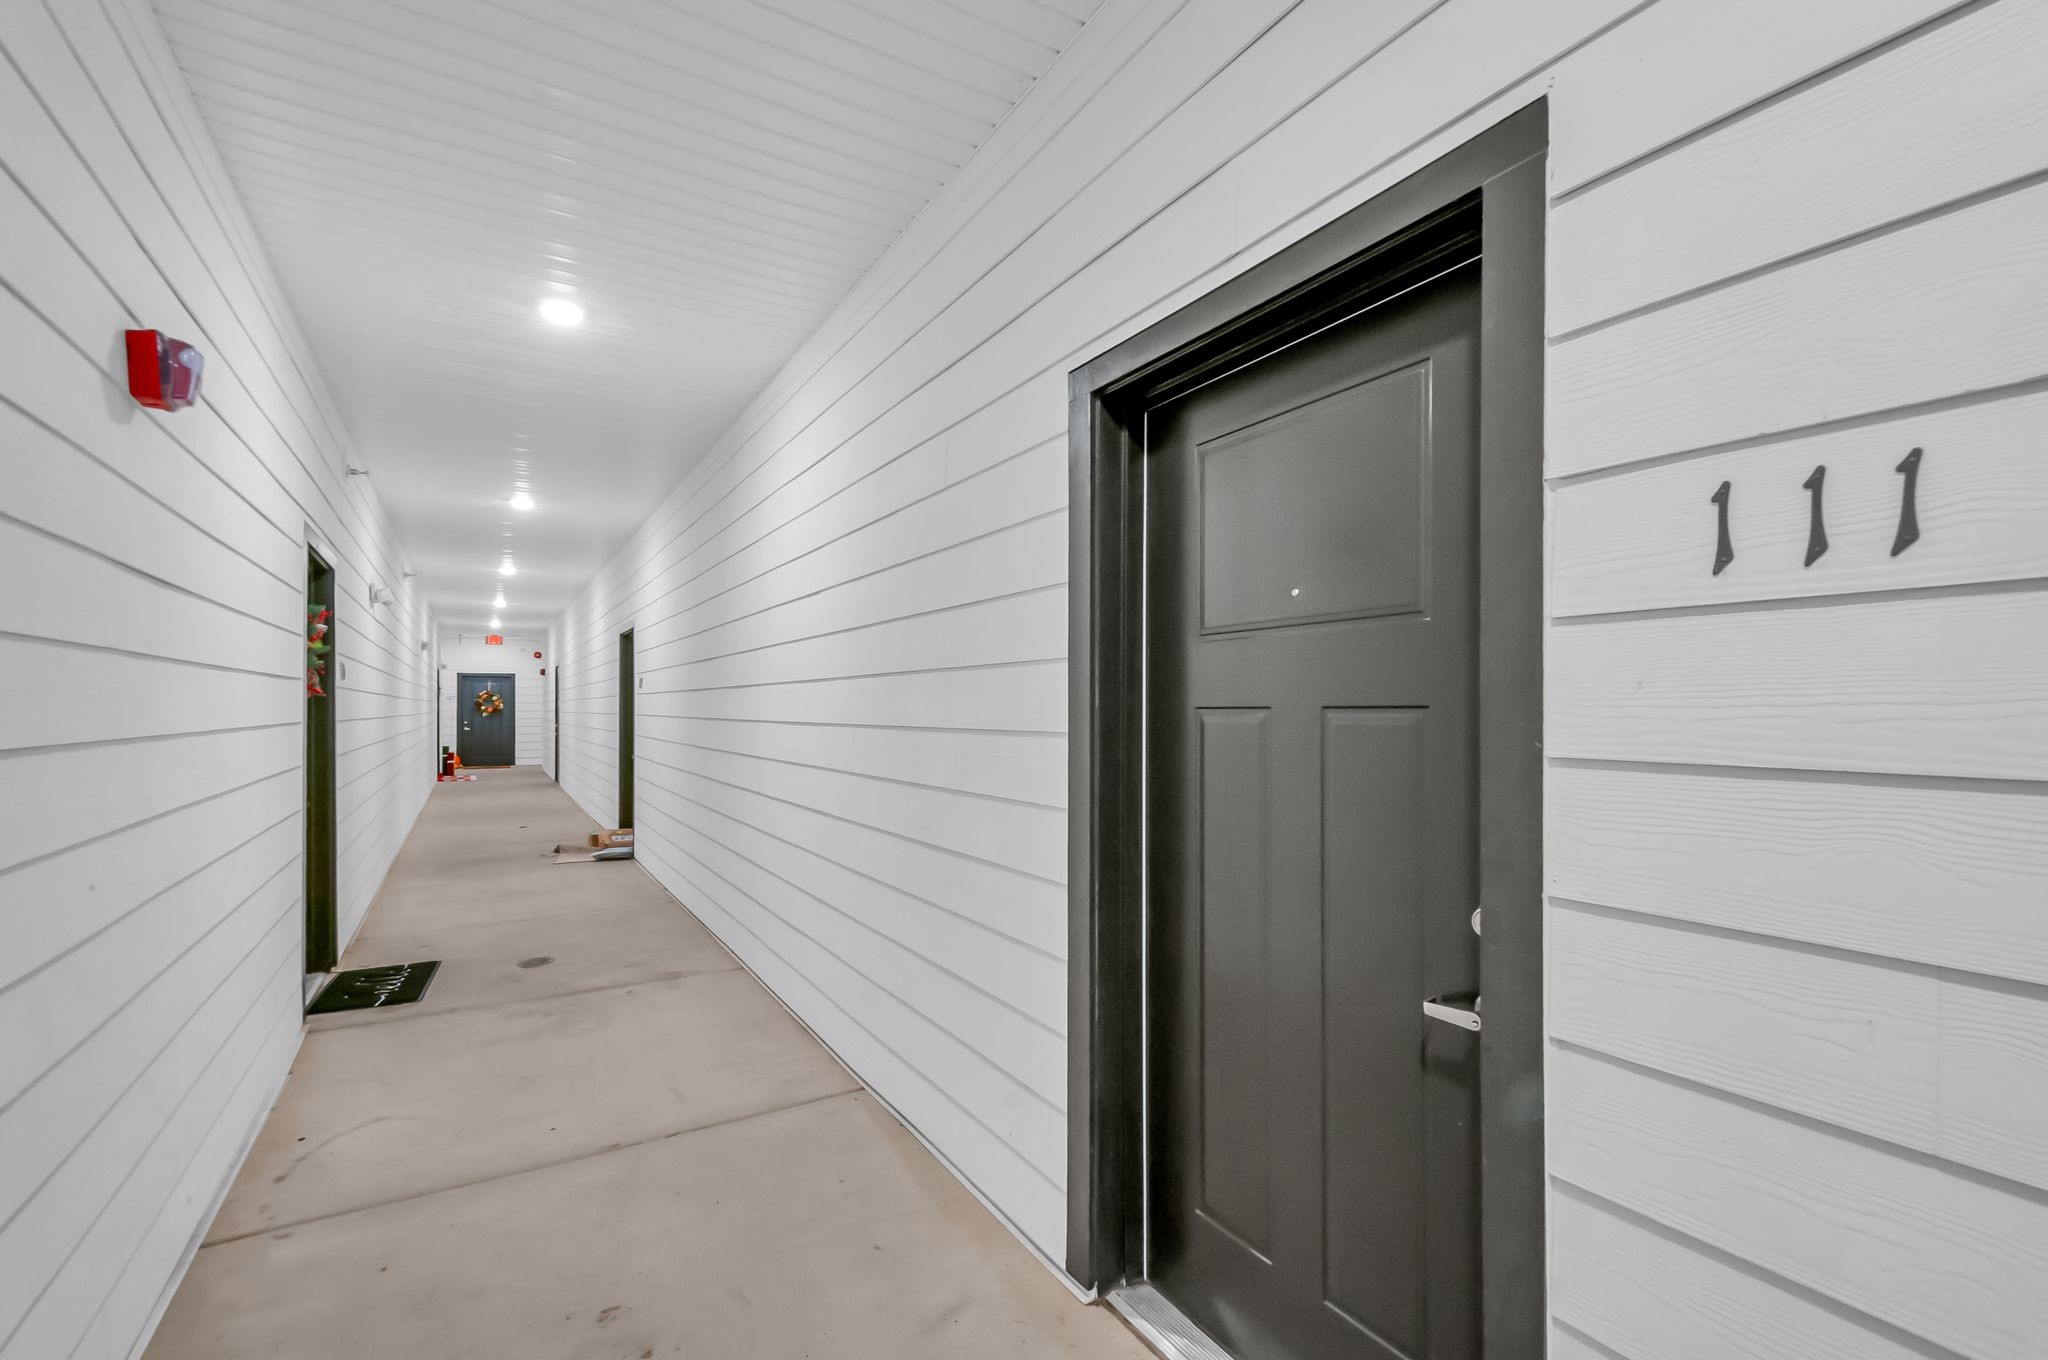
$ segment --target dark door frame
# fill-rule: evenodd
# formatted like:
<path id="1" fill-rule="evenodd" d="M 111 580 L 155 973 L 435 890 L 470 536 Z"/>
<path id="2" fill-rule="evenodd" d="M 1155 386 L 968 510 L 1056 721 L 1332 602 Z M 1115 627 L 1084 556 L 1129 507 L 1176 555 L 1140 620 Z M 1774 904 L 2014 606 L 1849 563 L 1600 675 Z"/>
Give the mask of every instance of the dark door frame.
<path id="1" fill-rule="evenodd" d="M 618 721 L 619 743 L 617 766 L 618 784 L 615 826 L 630 829 L 634 823 L 635 673 L 634 630 L 629 627 L 620 633 L 618 639 Z"/>
<path id="2" fill-rule="evenodd" d="M 321 678 L 326 697 L 305 696 L 304 767 L 304 969 L 309 975 L 330 972 L 338 961 L 338 893 L 337 726 L 335 708 L 340 690 L 336 572 L 325 555 L 309 541 L 307 548 L 307 606 L 329 610 L 327 667 Z"/>
<path id="3" fill-rule="evenodd" d="M 555 782 L 561 784 L 562 682 L 562 671 L 558 664 L 550 669 L 550 690 L 553 724 L 553 760 L 551 775 Z"/>
<path id="4" fill-rule="evenodd" d="M 461 712 L 463 681 L 470 678 L 485 680 L 502 680 L 506 682 L 504 693 L 506 704 L 505 716 L 512 731 L 512 758 L 505 764 L 508 768 L 517 764 L 517 745 L 516 722 L 518 696 L 517 689 L 517 674 L 510 672 L 471 672 L 457 671 L 456 680 L 458 711 L 453 715 L 457 724 L 456 741 L 456 753 L 462 755 L 462 745 L 460 733 L 464 730 Z M 469 764 L 467 756 L 463 756 L 465 767 Z M 494 768 L 487 765 L 478 768 Z"/>
<path id="5" fill-rule="evenodd" d="M 1542 1091 L 1542 406 L 1546 105 L 1538 101 L 1329 224 L 1070 374 L 1071 586 L 1069 1223 L 1066 1266 L 1082 1285 L 1106 1289 L 1144 1277 L 1142 614 L 1141 434 L 1134 416 L 1161 398 L 1278 349 L 1430 277 L 1431 266 L 1478 240 L 1481 253 L 1479 590 L 1481 641 L 1479 716 L 1480 962 L 1486 1021 L 1480 1044 L 1483 1352 L 1491 1360 L 1542 1354 L 1546 1327 Z"/>

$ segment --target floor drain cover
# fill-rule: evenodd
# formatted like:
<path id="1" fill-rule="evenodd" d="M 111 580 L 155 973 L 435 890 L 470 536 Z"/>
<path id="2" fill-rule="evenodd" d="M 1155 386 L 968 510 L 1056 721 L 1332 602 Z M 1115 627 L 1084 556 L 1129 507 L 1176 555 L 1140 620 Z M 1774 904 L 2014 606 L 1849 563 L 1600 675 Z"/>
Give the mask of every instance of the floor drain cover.
<path id="1" fill-rule="evenodd" d="M 440 960 L 351 970 L 338 972 L 307 1009 L 307 1014 L 314 1014 L 406 1004 L 420 1000 L 440 966 Z"/>
<path id="2" fill-rule="evenodd" d="M 524 969 L 533 969 L 543 967 L 551 964 L 556 960 L 551 956 L 536 956 L 519 961 L 517 967 Z"/>

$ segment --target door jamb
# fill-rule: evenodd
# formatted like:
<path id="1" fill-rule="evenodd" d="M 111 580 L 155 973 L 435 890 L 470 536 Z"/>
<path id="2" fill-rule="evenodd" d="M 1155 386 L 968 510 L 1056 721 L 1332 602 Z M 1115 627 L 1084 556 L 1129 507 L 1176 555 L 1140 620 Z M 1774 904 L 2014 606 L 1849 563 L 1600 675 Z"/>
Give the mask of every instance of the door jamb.
<path id="1" fill-rule="evenodd" d="M 1479 961 L 1488 1023 L 1480 1042 L 1483 1327 L 1487 1360 L 1541 1354 L 1546 1330 L 1542 1074 L 1542 948 L 1543 282 L 1547 106 L 1540 99 L 1336 220 L 1072 372 L 1069 383 L 1070 501 L 1070 889 L 1068 1271 L 1085 1287 L 1109 1289 L 1144 1276 L 1143 1237 L 1141 725 L 1137 711 L 1142 657 L 1138 604 L 1139 505 L 1129 477 L 1140 446 L 1119 415 L 1137 399 L 1299 335 L 1304 319 L 1354 297 L 1455 211 L 1477 216 L 1481 243 L 1479 613 L 1483 644 L 1479 684 L 1480 890 L 1485 909 Z"/>
<path id="2" fill-rule="evenodd" d="M 335 709 L 341 689 L 338 643 L 342 636 L 338 618 L 339 590 L 335 554 L 310 531 L 305 542 L 309 572 L 308 606 L 317 604 L 329 610 L 327 668 L 322 677 L 326 698 L 304 697 L 302 835 L 304 912 L 303 927 L 304 971 L 311 976 L 331 972 L 338 962 L 338 729 Z"/>

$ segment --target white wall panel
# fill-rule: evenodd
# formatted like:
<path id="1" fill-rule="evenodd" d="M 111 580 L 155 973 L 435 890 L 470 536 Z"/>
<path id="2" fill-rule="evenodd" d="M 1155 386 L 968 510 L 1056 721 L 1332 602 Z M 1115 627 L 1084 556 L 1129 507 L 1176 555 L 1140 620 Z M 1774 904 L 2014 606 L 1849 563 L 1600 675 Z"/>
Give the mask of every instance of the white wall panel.
<path id="1" fill-rule="evenodd" d="M 1558 1049 L 1549 1065 L 1553 1172 L 1566 1181 L 1955 1352 L 2001 1360 L 2031 1360 L 2048 1325 L 2048 1297 L 2037 1286 L 2048 1266 L 2048 1203 L 1992 1181 L 1873 1142 L 1843 1139 L 1827 1127 L 1723 1099 L 1712 1092 L 1568 1049 Z"/>
<path id="2" fill-rule="evenodd" d="M 1551 1090 L 1554 1171 L 1605 1196 L 1559 1200 L 1557 1354 L 1632 1359 L 1740 1354 L 2009 1356 L 2048 1285 L 2034 1233 L 2043 1166 L 2023 1136 L 2042 1116 L 2048 885 L 2048 729 L 2040 728 L 2047 495 L 2032 442 L 2048 368 L 2044 297 L 2048 91 L 2026 77 L 2037 18 L 2020 0 L 1789 5 L 1761 0 L 1255 4 L 1114 0 L 711 449 L 678 449 L 678 484 L 555 623 L 548 654 L 564 671 L 563 785 L 602 821 L 614 810 L 618 632 L 637 629 L 640 857 L 1037 1247 L 1059 1252 L 1064 1204 L 1057 995 L 1064 941 L 1066 371 L 1545 94 L 1553 116 L 1548 460 L 1552 486 L 1548 824 L 1553 1006 L 1564 1073 Z M 1689 1150 L 1632 1154 L 1589 1067 L 1684 1102 L 1751 1150 L 1704 1208 L 1685 1201 Z M 1860 1181 L 1814 1201 L 1774 1157 L 1782 1128 L 1812 1166 L 1854 1165 Z M 1901 457 L 1921 445 L 1920 543 L 1893 557 Z M 1805 567 L 1806 475 L 1825 463 L 1830 553 Z M 1711 491 L 1733 482 L 1737 562 L 1714 576 Z M 1940 1186 L 1967 1186 L 1969 1222 L 1942 1220 Z M 1896 1258 L 1856 1255 L 1867 1232 Z"/>
<path id="3" fill-rule="evenodd" d="M 0 29 L 0 164 L 0 479 L 0 651 L 0 804 L 0 1008 L 9 1038 L 0 1055 L 0 1357 L 123 1356 L 136 1349 L 297 1049 L 303 952 L 302 817 L 304 550 L 310 532 L 334 553 L 341 601 L 329 681 L 340 734 L 341 934 L 352 934 L 427 792 L 432 724 L 424 610 L 375 495 L 341 475 L 351 451 L 190 106 L 148 6 L 135 0 L 8 4 Z M 121 331 L 157 327 L 201 347 L 207 358 L 203 403 L 178 414 L 145 413 L 126 397 Z M 392 604 L 368 604 L 371 583 L 395 590 Z"/>
<path id="4" fill-rule="evenodd" d="M 1562 898 L 2038 984 L 2048 983 L 2048 798 L 2035 785 L 1963 780 L 1912 781 L 1848 776 L 1788 778 L 1778 771 L 1560 763 L 1549 774 L 1547 880 L 1550 892 Z"/>

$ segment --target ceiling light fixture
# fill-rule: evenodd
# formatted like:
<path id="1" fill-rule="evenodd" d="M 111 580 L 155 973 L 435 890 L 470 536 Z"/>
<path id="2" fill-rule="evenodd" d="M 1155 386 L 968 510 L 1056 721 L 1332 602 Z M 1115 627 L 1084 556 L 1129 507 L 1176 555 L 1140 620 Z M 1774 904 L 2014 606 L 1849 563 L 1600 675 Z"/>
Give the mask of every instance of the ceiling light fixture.
<path id="1" fill-rule="evenodd" d="M 538 312 L 542 319 L 557 326 L 572 327 L 580 325 L 585 318 L 585 310 L 581 305 L 566 297 L 549 297 L 541 300 L 538 305 Z"/>
<path id="2" fill-rule="evenodd" d="M 532 511 L 535 507 L 535 502 L 531 495 L 524 491 L 517 491 L 509 499 L 510 507 L 516 511 Z"/>
<path id="3" fill-rule="evenodd" d="M 492 602 L 493 608 L 501 610 L 507 607 L 507 601 L 502 592 L 499 592 Z"/>
<path id="4" fill-rule="evenodd" d="M 516 574 L 516 567 L 509 557 L 502 561 L 498 570 L 499 574 L 506 577 L 510 577 Z"/>
<path id="5" fill-rule="evenodd" d="M 493 628 L 497 628 L 501 626 L 501 619 L 495 615 L 490 621 L 490 626 Z"/>

